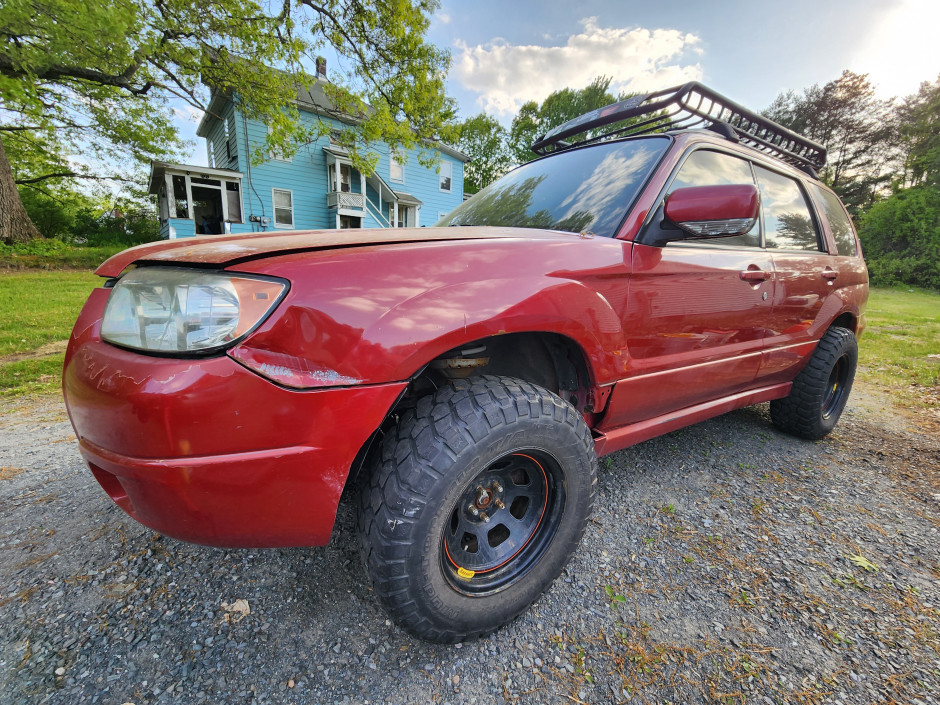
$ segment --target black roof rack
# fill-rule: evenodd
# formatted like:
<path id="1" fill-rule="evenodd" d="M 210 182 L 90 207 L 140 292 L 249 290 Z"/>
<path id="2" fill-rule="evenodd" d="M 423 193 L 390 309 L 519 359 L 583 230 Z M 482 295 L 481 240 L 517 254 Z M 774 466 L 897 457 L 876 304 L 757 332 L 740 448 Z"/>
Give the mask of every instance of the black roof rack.
<path id="1" fill-rule="evenodd" d="M 745 108 L 697 82 L 689 82 L 684 85 L 630 98 L 586 113 L 551 130 L 533 143 L 530 149 L 541 155 L 612 138 L 695 128 L 710 129 L 727 138 L 744 144 L 808 171 L 815 176 L 814 170 L 820 169 L 826 164 L 826 148 L 759 114 Z M 564 139 L 591 131 L 590 136 L 569 144 Z M 624 126 L 615 125 L 629 119 L 634 121 Z M 605 132 L 597 129 L 608 126 L 614 126 Z"/>

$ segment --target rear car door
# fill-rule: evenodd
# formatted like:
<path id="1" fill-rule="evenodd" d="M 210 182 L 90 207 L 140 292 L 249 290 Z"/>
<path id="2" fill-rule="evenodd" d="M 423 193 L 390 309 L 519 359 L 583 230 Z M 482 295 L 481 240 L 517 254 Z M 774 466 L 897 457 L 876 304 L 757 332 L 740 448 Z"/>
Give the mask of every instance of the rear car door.
<path id="1" fill-rule="evenodd" d="M 770 324 L 774 286 L 772 258 L 760 245 L 759 224 L 743 236 L 699 241 L 676 241 L 664 246 L 634 244 L 632 272 L 624 324 L 627 340 L 629 378 L 616 383 L 602 427 L 614 428 L 726 396 L 751 387 L 760 367 L 765 330 Z M 666 192 L 685 187 L 730 184 L 755 184 L 748 161 L 721 151 L 700 148 L 687 156 Z"/>
<path id="2" fill-rule="evenodd" d="M 833 268 L 832 258 L 826 250 L 824 237 L 799 179 L 755 164 L 754 169 L 761 195 L 764 243 L 773 261 L 775 280 L 771 324 L 768 328 L 764 354 L 758 377 L 761 385 L 787 381 L 795 374 L 794 367 L 803 364 L 828 325 L 820 316 L 824 304 L 833 291 L 838 272 Z"/>

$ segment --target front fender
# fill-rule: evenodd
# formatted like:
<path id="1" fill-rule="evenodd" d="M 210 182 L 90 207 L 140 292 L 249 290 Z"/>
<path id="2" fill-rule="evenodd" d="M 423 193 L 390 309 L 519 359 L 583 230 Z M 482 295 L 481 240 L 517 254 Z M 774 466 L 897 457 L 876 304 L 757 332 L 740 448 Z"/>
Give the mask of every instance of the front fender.
<path id="1" fill-rule="evenodd" d="M 522 332 L 548 332 L 560 334 L 573 340 L 581 347 L 593 370 L 595 379 L 606 379 L 622 371 L 616 363 L 621 357 L 608 352 L 622 349 L 625 343 L 621 319 L 601 295 L 579 281 L 561 280 L 547 276 L 509 279 L 491 279 L 445 286 L 423 293 L 404 302 L 382 315 L 363 335 L 365 340 L 384 340 L 389 354 L 389 379 L 405 379 L 428 362 L 449 350 L 468 342 L 502 334 Z"/>
<path id="2" fill-rule="evenodd" d="M 239 270 L 284 277 L 292 282 L 291 290 L 274 315 L 232 352 L 253 350 L 309 370 L 319 370 L 327 384 L 374 384 L 407 379 L 433 358 L 467 342 L 496 335 L 521 332 L 549 332 L 566 336 L 582 347 L 595 383 L 603 384 L 624 375 L 625 339 L 618 307 L 626 301 L 629 261 L 621 241 L 565 237 L 552 241 L 503 240 L 400 245 L 275 257 L 241 266 Z"/>

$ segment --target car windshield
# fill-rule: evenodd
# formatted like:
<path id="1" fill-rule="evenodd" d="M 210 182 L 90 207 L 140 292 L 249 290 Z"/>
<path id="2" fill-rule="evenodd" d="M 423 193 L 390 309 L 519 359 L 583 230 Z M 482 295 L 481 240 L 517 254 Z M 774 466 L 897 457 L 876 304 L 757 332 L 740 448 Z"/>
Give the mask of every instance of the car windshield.
<path id="1" fill-rule="evenodd" d="M 668 146 L 669 138 L 656 136 L 625 141 L 609 142 L 561 153 L 523 165 L 487 187 L 440 220 L 435 226 L 485 225 L 552 229 L 576 232 L 589 232 L 597 236 L 612 237 L 641 186 Z"/>

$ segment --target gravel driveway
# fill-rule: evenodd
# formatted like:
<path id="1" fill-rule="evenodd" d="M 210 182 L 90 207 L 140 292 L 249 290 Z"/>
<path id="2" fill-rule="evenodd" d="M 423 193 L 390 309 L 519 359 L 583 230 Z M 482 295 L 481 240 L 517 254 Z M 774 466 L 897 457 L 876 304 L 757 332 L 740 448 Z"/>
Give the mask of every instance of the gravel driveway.
<path id="1" fill-rule="evenodd" d="M 559 581 L 520 619 L 487 639 L 454 647 L 419 643 L 386 620 L 364 580 L 351 505 L 342 506 L 332 542 L 325 548 L 254 551 L 201 548 L 156 535 L 128 518 L 105 497 L 81 461 L 60 401 L 4 402 L 0 444 L 0 703 L 579 703 L 939 703 L 940 699 L 940 447 L 937 434 L 909 426 L 863 386 L 833 436 L 816 444 L 786 437 L 771 426 L 766 405 L 742 410 L 615 454 L 601 461 L 597 505 L 583 545 Z"/>

